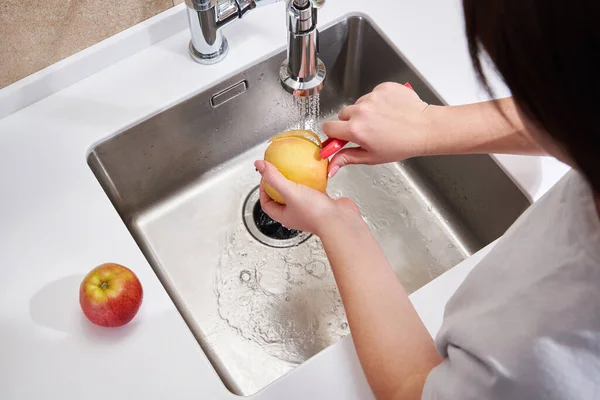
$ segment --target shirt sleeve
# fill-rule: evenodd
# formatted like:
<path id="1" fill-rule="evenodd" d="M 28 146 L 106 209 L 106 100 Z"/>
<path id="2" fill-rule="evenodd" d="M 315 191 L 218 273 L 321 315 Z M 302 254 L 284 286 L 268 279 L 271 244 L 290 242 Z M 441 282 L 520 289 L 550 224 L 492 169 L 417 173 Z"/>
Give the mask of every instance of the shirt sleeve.
<path id="1" fill-rule="evenodd" d="M 421 400 L 458 400 L 507 399 L 510 391 L 504 377 L 476 356 L 459 347 L 448 345 L 447 350 L 447 356 L 443 362 L 431 371 L 426 381 Z"/>
<path id="2" fill-rule="evenodd" d="M 522 347 L 504 353 L 504 365 L 499 360 L 499 353 L 490 352 L 483 358 L 452 344 L 447 345 L 447 357 L 442 363 L 432 370 L 426 381 L 421 400 L 584 400 L 600 398 L 600 384 L 596 381 L 600 370 L 599 333 L 579 332 L 540 338 L 531 342 L 528 350 Z M 506 359 L 512 359 L 511 363 L 506 363 Z"/>

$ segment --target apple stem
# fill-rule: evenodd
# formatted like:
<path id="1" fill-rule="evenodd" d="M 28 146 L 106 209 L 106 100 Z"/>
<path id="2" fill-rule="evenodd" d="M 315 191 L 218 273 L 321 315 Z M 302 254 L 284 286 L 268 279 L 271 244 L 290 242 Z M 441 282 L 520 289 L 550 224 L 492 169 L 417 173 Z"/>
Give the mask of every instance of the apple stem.
<path id="1" fill-rule="evenodd" d="M 101 288 L 99 289 L 106 290 L 108 287 L 108 283 L 106 281 L 102 281 L 99 286 Z"/>

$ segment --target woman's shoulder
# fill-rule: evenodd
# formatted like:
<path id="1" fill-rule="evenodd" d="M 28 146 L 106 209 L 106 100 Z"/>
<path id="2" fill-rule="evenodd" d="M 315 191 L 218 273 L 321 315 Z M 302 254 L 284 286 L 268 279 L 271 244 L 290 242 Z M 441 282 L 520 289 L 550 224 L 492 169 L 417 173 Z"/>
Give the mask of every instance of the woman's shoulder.
<path id="1" fill-rule="evenodd" d="M 446 355 L 448 346 L 458 346 L 479 354 L 495 354 L 498 359 L 533 356 L 533 349 L 542 348 L 549 343 L 582 343 L 581 332 L 600 332 L 600 315 L 597 311 L 600 299 L 600 220 L 596 212 L 591 193 L 587 193 L 589 199 L 582 197 L 589 189 L 578 174 L 571 173 L 539 204 L 535 204 L 516 226 L 508 232 L 470 274 L 447 304 L 443 323 L 437 342 L 440 351 Z"/>
<path id="2" fill-rule="evenodd" d="M 572 171 L 543 198 L 531 206 L 517 222 L 498 241 L 490 252 L 471 272 L 448 303 L 446 316 L 461 312 L 474 313 L 478 310 L 490 310 L 506 306 L 507 301 L 519 301 L 523 306 L 525 301 L 542 304 L 558 299 L 572 287 L 592 285 L 600 288 L 600 221 L 590 188 L 579 174 Z M 573 292 L 581 294 L 583 288 L 579 287 Z"/>
<path id="3" fill-rule="evenodd" d="M 597 332 L 561 330 L 552 335 L 513 337 L 497 336 L 493 338 L 482 338 L 481 342 L 488 341 L 485 347 L 448 344 L 445 360 L 431 372 L 427 379 L 422 399 L 520 399 L 539 400 L 589 399 L 590 393 L 600 393 L 600 384 L 597 380 L 597 372 L 600 368 L 600 339 Z M 498 343 L 490 343 L 493 339 Z"/>

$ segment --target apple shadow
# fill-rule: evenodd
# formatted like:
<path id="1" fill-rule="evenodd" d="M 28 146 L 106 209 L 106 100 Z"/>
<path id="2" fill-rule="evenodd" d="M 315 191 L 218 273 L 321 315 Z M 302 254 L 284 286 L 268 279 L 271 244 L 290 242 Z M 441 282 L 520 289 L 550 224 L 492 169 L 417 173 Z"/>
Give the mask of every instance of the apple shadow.
<path id="1" fill-rule="evenodd" d="M 86 318 L 79 305 L 79 288 L 84 276 L 78 274 L 62 278 L 46 285 L 31 298 L 29 308 L 31 317 L 34 323 L 58 331 L 66 333 L 99 343 L 105 343 L 109 344 L 128 336 L 135 330 L 138 324 L 135 320 L 124 326 L 116 328 L 106 328 L 95 325 Z"/>
<path id="2" fill-rule="evenodd" d="M 110 345 L 117 341 L 122 340 L 131 335 L 139 326 L 139 321 L 135 319 L 124 326 L 118 327 L 103 327 L 93 324 L 84 315 L 81 311 L 79 319 L 80 323 L 80 331 L 84 338 L 99 344 L 105 344 Z"/>

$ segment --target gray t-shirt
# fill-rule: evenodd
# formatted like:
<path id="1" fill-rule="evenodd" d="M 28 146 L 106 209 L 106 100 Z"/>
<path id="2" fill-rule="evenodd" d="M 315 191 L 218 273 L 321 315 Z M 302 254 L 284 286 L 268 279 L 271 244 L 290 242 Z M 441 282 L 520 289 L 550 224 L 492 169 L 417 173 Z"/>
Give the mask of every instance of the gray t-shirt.
<path id="1" fill-rule="evenodd" d="M 578 173 L 571 171 L 547 194 L 529 209 L 509 230 L 484 260 L 472 271 L 447 304 L 442 328 L 436 340 L 436 346 L 445 359 L 427 378 L 422 399 L 482 400 L 487 399 L 533 400 L 540 399 L 600 399 L 600 222 L 590 187 Z"/>

